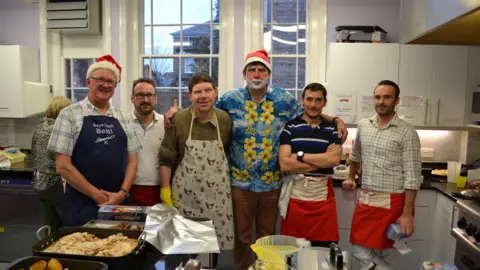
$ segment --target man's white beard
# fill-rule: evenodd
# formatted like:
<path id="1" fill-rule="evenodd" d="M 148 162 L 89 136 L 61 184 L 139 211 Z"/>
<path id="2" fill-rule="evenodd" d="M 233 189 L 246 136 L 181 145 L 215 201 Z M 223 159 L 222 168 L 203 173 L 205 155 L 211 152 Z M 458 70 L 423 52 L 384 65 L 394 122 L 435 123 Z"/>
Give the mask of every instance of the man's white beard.
<path id="1" fill-rule="evenodd" d="M 268 78 L 257 80 L 259 79 L 250 79 L 246 78 L 247 83 L 247 87 L 252 90 L 261 90 L 265 88 L 268 82 Z"/>

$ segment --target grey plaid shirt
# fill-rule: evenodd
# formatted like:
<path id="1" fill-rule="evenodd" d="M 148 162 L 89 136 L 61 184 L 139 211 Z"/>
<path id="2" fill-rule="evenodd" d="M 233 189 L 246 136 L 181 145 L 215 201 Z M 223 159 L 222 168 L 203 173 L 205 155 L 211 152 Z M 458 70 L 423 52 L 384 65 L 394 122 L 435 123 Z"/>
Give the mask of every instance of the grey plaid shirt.
<path id="1" fill-rule="evenodd" d="M 409 124 L 395 115 L 388 125 L 383 128 L 379 128 L 375 115 L 370 118 L 363 119 L 358 123 L 357 133 L 350 159 L 354 162 L 362 162 L 362 188 L 374 191 L 394 193 L 403 193 L 405 189 L 418 190 L 422 182 L 421 173 L 420 142 L 418 135 L 415 129 Z"/>
<path id="2" fill-rule="evenodd" d="M 55 152 L 71 156 L 75 145 L 83 125 L 83 117 L 84 119 L 82 108 L 80 103 L 75 103 L 63 109 L 57 118 L 54 125 L 53 130 L 48 143 L 48 149 Z M 120 110 L 114 108 L 111 104 L 109 109 L 105 115 L 113 117 L 117 119 L 125 132 L 128 140 L 127 149 L 129 155 L 137 153 L 142 148 L 140 143 L 134 130 L 129 123 L 129 119 L 127 114 L 124 115 Z M 102 115 L 96 107 L 94 107 L 88 100 L 87 107 L 90 115 Z"/>

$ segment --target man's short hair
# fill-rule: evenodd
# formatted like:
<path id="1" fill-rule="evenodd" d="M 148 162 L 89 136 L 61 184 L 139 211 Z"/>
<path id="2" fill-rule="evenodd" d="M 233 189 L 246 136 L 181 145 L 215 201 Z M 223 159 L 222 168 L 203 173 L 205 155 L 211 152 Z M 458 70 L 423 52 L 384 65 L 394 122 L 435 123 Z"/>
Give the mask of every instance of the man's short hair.
<path id="1" fill-rule="evenodd" d="M 204 72 L 198 72 L 189 80 L 188 85 L 189 93 L 191 93 L 193 89 L 194 86 L 200 83 L 205 83 L 203 82 L 210 83 L 211 83 L 213 89 L 215 89 L 215 83 L 212 77 L 208 74 Z"/>
<path id="2" fill-rule="evenodd" d="M 399 97 L 400 93 L 400 89 L 398 85 L 394 82 L 390 80 L 383 80 L 378 83 L 378 84 L 375 88 L 375 89 L 379 86 L 384 85 L 393 87 L 395 90 L 395 99 Z"/>
<path id="3" fill-rule="evenodd" d="M 135 88 L 137 84 L 142 83 L 147 83 L 153 86 L 153 87 L 155 91 L 156 86 L 155 81 L 153 79 L 149 78 L 145 78 L 141 77 L 142 78 L 139 78 L 133 82 L 132 90 L 132 94 L 134 94 L 134 88 Z"/>
<path id="4" fill-rule="evenodd" d="M 302 93 L 302 98 L 306 97 L 305 96 L 306 91 L 309 90 L 313 92 L 317 91 L 321 91 L 323 93 L 325 101 L 327 98 L 327 91 L 325 87 L 321 84 L 319 83 L 309 83 L 304 89 Z"/>

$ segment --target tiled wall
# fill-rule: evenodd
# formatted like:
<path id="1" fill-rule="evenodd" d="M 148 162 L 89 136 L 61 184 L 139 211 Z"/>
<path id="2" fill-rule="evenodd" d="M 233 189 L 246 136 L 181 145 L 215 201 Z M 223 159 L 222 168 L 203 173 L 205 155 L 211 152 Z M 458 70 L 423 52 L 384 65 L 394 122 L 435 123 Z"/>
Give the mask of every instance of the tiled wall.
<path id="1" fill-rule="evenodd" d="M 30 149 L 31 147 L 31 142 L 34 130 L 39 123 L 41 123 L 40 117 L 29 117 L 31 118 L 16 119 L 12 120 L 14 121 L 15 141 L 15 147 L 18 147 L 22 149 Z M 0 119 L 0 120 L 4 120 L 5 119 Z"/>

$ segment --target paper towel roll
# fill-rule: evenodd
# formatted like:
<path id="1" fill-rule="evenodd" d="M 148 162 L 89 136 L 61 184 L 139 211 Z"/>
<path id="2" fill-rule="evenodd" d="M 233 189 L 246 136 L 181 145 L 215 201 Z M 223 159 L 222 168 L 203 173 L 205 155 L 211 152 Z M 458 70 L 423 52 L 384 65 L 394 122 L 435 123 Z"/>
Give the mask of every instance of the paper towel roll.
<path id="1" fill-rule="evenodd" d="M 461 167 L 461 162 L 453 161 L 449 161 L 447 164 L 448 173 L 447 176 L 447 181 L 452 183 L 456 183 L 456 177 L 460 175 Z"/>

